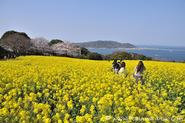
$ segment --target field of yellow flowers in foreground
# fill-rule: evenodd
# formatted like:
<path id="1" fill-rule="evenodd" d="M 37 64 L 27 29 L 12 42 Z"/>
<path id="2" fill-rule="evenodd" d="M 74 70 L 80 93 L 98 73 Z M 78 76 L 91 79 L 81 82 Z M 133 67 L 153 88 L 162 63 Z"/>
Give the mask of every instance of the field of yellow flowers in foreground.
<path id="1" fill-rule="evenodd" d="M 83 123 L 100 122 L 104 123 L 121 122 L 183 122 L 185 121 L 185 64 L 181 63 L 162 62 L 148 61 L 144 61 L 146 69 L 145 74 L 144 72 L 145 85 L 140 84 L 136 85 L 133 77 L 132 76 L 134 69 L 138 62 L 138 61 L 131 60 L 125 61 L 129 75 L 125 78 L 124 76 L 115 74 L 111 71 L 112 62 L 108 61 L 101 61 L 85 60 L 61 57 L 43 56 L 27 56 L 25 57 L 19 57 L 13 60 L 0 61 L 0 122 L 26 122 L 24 123 L 33 122 L 38 122 L 79 123 Z"/>

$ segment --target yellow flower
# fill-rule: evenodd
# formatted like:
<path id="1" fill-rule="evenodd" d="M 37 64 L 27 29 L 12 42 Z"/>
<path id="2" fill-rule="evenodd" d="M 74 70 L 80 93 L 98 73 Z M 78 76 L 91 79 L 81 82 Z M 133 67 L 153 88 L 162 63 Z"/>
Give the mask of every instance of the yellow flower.
<path id="1" fill-rule="evenodd" d="M 71 99 L 70 101 L 67 102 L 68 109 L 72 109 L 73 108 L 73 104 Z"/>
<path id="2" fill-rule="evenodd" d="M 95 109 L 94 105 L 91 105 L 90 110 L 91 114 L 94 114 L 95 113 Z"/>
<path id="3" fill-rule="evenodd" d="M 0 116 L 3 115 L 8 115 L 9 112 L 7 108 L 3 108 L 1 109 L 0 110 Z"/>
<path id="4" fill-rule="evenodd" d="M 112 119 L 112 117 L 110 116 L 102 115 L 101 119 L 100 120 L 100 121 L 105 122 Z"/>
<path id="5" fill-rule="evenodd" d="M 67 102 L 68 100 L 69 102 L 69 95 L 67 93 L 65 96 L 64 94 L 63 101 Z"/>
<path id="6" fill-rule="evenodd" d="M 58 120 L 58 123 L 62 123 L 62 120 Z"/>
<path id="7" fill-rule="evenodd" d="M 68 120 L 70 116 L 67 112 L 65 115 L 65 118 L 64 119 Z"/>
<path id="8" fill-rule="evenodd" d="M 86 109 L 85 105 L 83 105 L 80 110 L 80 114 L 84 115 L 82 114 L 84 114 Z"/>
<path id="9" fill-rule="evenodd" d="M 43 122 L 47 123 L 51 123 L 51 119 L 49 118 L 47 118 L 43 120 L 45 121 Z"/>
<path id="10" fill-rule="evenodd" d="M 48 56 L 25 56 L 23 57 L 19 57 L 15 60 L 0 61 L 0 117 L 4 118 L 8 121 L 17 122 L 62 122 L 69 123 L 73 122 L 82 123 L 105 122 L 132 122 L 131 120 L 135 117 L 140 117 L 147 116 L 142 122 L 156 122 L 146 118 L 155 118 L 170 117 L 175 120 L 171 122 L 181 122 L 184 117 L 185 112 L 182 103 L 185 95 L 184 90 L 185 86 L 184 82 L 185 64 L 183 63 L 164 62 L 154 61 L 144 61 L 146 69 L 143 75 L 145 85 L 140 84 L 136 85 L 135 80 L 132 76 L 134 69 L 138 62 L 138 60 L 125 60 L 127 65 L 128 75 L 126 78 L 113 73 L 111 69 L 112 63 L 105 61 L 87 60 L 72 58 Z M 128 116 L 128 121 L 122 120 L 122 116 Z M 117 119 L 113 118 L 113 114 Z"/>
<path id="11" fill-rule="evenodd" d="M 79 123 L 84 123 L 85 121 L 85 119 L 81 116 L 77 116 L 76 118 L 76 122 Z"/>
<path id="12" fill-rule="evenodd" d="M 36 107 L 33 111 L 34 113 L 38 113 L 38 109 Z"/>
<path id="13" fill-rule="evenodd" d="M 19 112 L 20 117 L 26 117 L 26 111 L 23 111 L 23 110 Z"/>

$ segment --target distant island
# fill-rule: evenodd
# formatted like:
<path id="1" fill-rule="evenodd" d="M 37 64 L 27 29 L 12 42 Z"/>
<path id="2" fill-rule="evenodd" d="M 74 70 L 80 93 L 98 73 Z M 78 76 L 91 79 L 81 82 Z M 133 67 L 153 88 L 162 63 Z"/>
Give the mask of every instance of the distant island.
<path id="1" fill-rule="evenodd" d="M 90 48 L 135 48 L 137 47 L 132 44 L 128 43 L 122 43 L 115 41 L 109 41 L 103 40 L 99 40 L 97 41 L 91 41 L 87 42 L 75 43 L 74 44 L 81 47 Z"/>

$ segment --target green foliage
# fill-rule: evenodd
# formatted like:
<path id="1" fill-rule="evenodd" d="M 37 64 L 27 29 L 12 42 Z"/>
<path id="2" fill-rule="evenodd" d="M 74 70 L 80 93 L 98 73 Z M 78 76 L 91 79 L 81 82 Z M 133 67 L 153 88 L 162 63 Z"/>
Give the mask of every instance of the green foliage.
<path id="1" fill-rule="evenodd" d="M 102 55 L 95 52 L 90 52 L 87 48 L 81 47 L 81 54 L 80 58 L 85 59 L 98 60 L 103 60 L 103 56 Z"/>
<path id="2" fill-rule="evenodd" d="M 92 52 L 88 54 L 88 59 L 95 60 L 103 60 L 103 59 L 102 55 L 94 52 Z"/>
<path id="3" fill-rule="evenodd" d="M 124 52 L 115 52 L 111 54 L 105 56 L 105 57 L 106 60 L 119 59 L 135 60 L 151 60 L 151 58 L 149 57 L 144 56 L 144 55 L 133 53 L 129 53 L 122 51 Z"/>
<path id="4" fill-rule="evenodd" d="M 54 44 L 61 43 L 63 43 L 63 41 L 58 39 L 54 39 L 52 40 L 47 44 L 50 46 Z"/>
<path id="5" fill-rule="evenodd" d="M 83 55 L 87 56 L 90 52 L 87 48 L 81 47 L 81 55 Z"/>

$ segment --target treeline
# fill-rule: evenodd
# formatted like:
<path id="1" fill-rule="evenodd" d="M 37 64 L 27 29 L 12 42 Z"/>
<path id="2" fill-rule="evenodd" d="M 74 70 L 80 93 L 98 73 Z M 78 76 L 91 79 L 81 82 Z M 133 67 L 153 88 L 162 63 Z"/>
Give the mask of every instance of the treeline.
<path id="1" fill-rule="evenodd" d="M 65 42 L 59 39 L 54 39 L 50 41 L 44 38 L 35 38 L 33 39 L 29 37 L 26 33 L 22 32 L 10 31 L 6 31 L 0 39 L 0 59 L 14 58 L 18 56 L 27 55 L 49 55 L 60 56 L 79 57 L 81 54 L 81 48 L 77 46 L 72 45 L 70 42 L 65 41 Z"/>
<path id="2" fill-rule="evenodd" d="M 147 57 L 141 54 L 134 53 L 130 53 L 123 51 L 118 51 L 111 54 L 106 55 L 102 55 L 98 53 L 94 52 L 91 52 L 87 49 L 83 47 L 81 51 L 82 54 L 80 58 L 90 59 L 97 60 L 107 60 L 120 59 L 135 60 L 152 60 L 152 58 L 151 57 Z"/>
<path id="3" fill-rule="evenodd" d="M 105 60 L 122 59 L 126 59 L 130 60 L 134 59 L 147 60 L 151 60 L 151 58 L 143 55 L 133 53 L 121 52 L 117 52 L 107 55 L 102 55 L 98 53 L 94 52 L 91 52 L 87 49 L 83 47 L 78 46 L 66 41 L 63 41 L 59 39 L 54 39 L 50 41 L 44 38 L 35 38 L 33 39 L 29 37 L 26 33 L 22 32 L 10 31 L 6 31 L 3 35 L 0 40 L 0 59 L 14 58 L 18 56 L 27 55 L 44 55 L 63 56 L 72 57 L 84 59 L 99 60 Z"/>
<path id="4" fill-rule="evenodd" d="M 150 57 L 145 56 L 145 55 L 134 53 L 130 53 L 123 51 L 118 51 L 111 54 L 107 55 L 105 55 L 104 59 L 108 60 L 119 59 L 134 60 L 152 60 L 152 58 Z"/>

